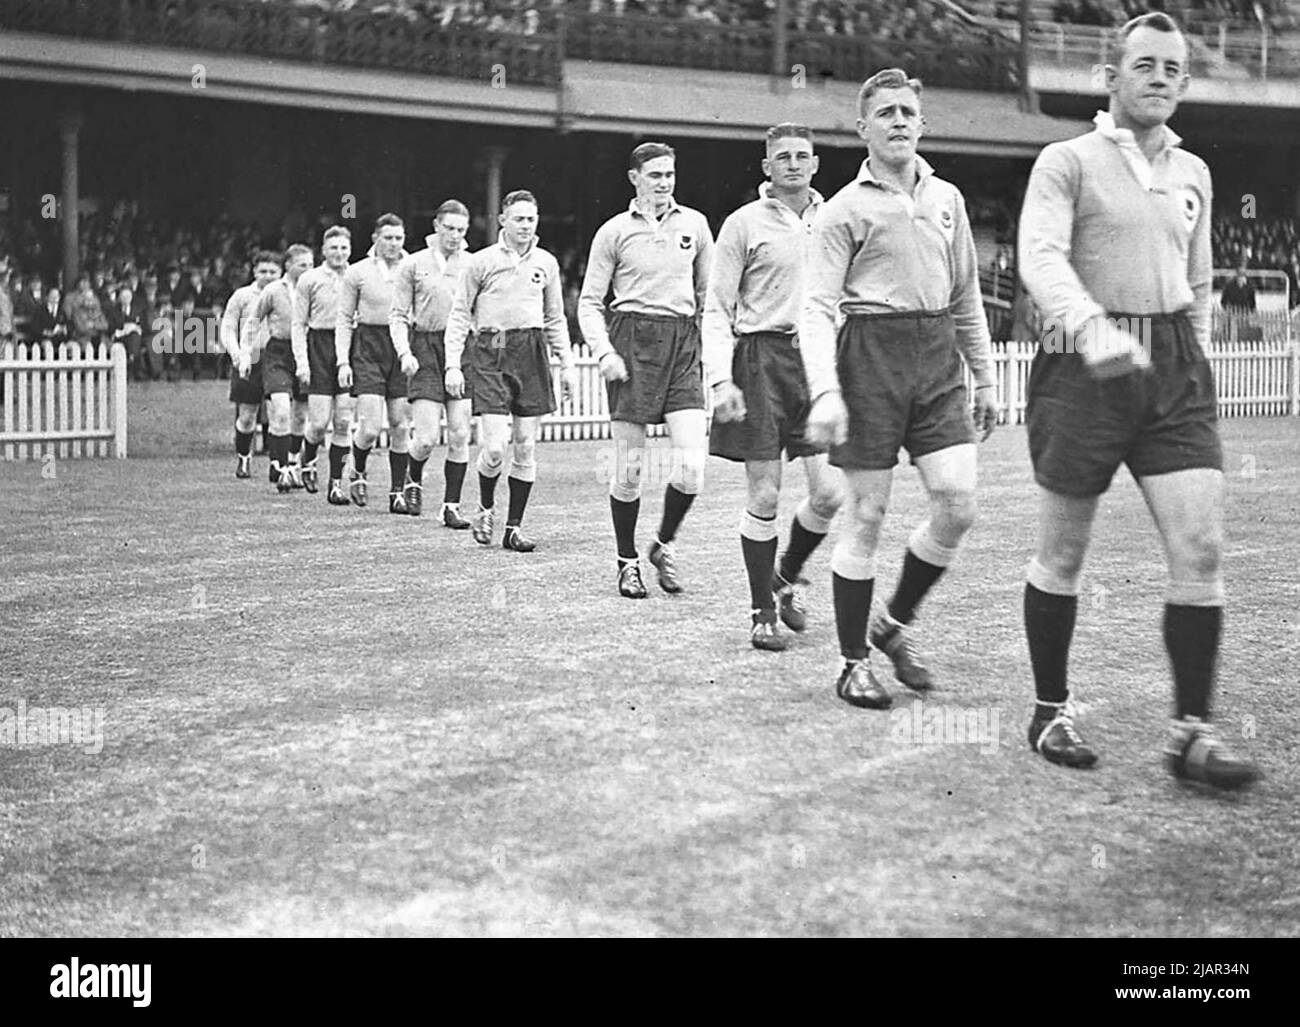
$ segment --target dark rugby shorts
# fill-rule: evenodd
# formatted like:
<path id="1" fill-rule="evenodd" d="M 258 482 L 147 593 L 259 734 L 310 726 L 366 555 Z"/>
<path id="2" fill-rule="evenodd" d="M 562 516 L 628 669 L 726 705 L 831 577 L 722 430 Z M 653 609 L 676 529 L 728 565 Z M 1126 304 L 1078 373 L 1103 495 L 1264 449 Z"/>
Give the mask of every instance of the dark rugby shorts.
<path id="1" fill-rule="evenodd" d="M 265 348 L 262 363 L 262 377 L 264 394 L 268 397 L 277 393 L 289 393 L 295 401 L 306 401 L 307 393 L 297 381 L 291 340 L 272 337 Z"/>
<path id="2" fill-rule="evenodd" d="M 710 453 L 732 461 L 779 459 L 783 451 L 789 459 L 812 455 L 820 451 L 804 437 L 810 405 L 807 381 L 796 336 L 779 333 L 756 333 L 742 336 L 737 340 L 732 361 L 732 380 L 744 395 L 746 415 L 743 421 L 722 423 L 715 420 L 710 435 Z"/>
<path id="3" fill-rule="evenodd" d="M 843 398 L 849 413 L 848 442 L 831 449 L 831 465 L 858 470 L 883 470 L 895 466 L 899 449 L 905 447 L 914 463 L 917 458 L 956 445 L 976 442 L 976 438 L 953 319 L 947 311 L 849 315 L 840 330 L 837 345 L 837 365 Z"/>
<path id="4" fill-rule="evenodd" d="M 321 395 L 332 396 L 349 393 L 349 389 L 338 385 L 337 364 L 334 329 L 320 329 L 308 328 L 308 358 L 310 373 L 310 380 L 306 391 L 310 395 Z"/>
<path id="5" fill-rule="evenodd" d="M 381 325 L 358 324 L 354 332 L 351 349 L 351 362 L 353 373 L 352 396 L 379 395 L 387 399 L 407 398 L 407 381 L 401 372 L 400 365 L 387 324 Z"/>
<path id="6" fill-rule="evenodd" d="M 627 381 L 606 382 L 611 420 L 650 425 L 663 423 L 667 414 L 680 410 L 707 408 L 705 402 L 699 328 L 693 318 L 614 312 L 609 320 L 609 337 L 614 349 L 624 361 L 628 374 Z"/>
<path id="7" fill-rule="evenodd" d="M 247 379 L 240 378 L 237 366 L 232 368 L 229 398 L 231 402 L 243 405 L 260 405 L 263 400 L 263 384 L 262 361 L 251 364 L 251 369 Z"/>
<path id="8" fill-rule="evenodd" d="M 543 330 L 538 327 L 503 331 L 487 330 L 476 333 L 466 348 L 466 358 L 463 368 L 467 390 L 472 398 L 472 415 L 490 414 L 511 415 L 523 417 L 539 416 L 552 412 L 555 406 L 548 350 Z"/>
<path id="9" fill-rule="evenodd" d="M 444 330 L 428 331 L 412 330 L 411 335 L 411 350 L 420 365 L 416 374 L 410 379 L 408 397 L 410 401 L 427 400 L 442 403 L 447 401 L 445 390 L 445 351 Z"/>
<path id="10" fill-rule="evenodd" d="M 1079 353 L 1052 353 L 1040 348 L 1031 365 L 1027 411 L 1028 440 L 1036 481 L 1051 492 L 1087 498 L 1105 493 L 1121 463 L 1137 478 L 1196 468 L 1223 469 L 1222 449 L 1217 427 L 1217 394 L 1212 370 L 1184 312 L 1167 315 L 1106 315 L 1150 325 L 1151 368 L 1104 381 L 1092 376 Z"/>

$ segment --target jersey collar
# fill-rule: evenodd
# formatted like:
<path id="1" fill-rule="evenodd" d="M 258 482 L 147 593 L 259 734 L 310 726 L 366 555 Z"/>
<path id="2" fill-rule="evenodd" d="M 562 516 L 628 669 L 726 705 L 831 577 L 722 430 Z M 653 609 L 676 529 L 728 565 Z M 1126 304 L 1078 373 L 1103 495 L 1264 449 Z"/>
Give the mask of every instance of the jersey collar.
<path id="1" fill-rule="evenodd" d="M 646 214 L 640 207 L 635 196 L 629 204 L 629 213 L 635 216 L 639 216 L 648 221 L 654 221 L 658 220 L 652 215 Z M 673 195 L 665 214 L 665 215 L 678 212 L 682 209 Z"/>
<path id="2" fill-rule="evenodd" d="M 1094 117 L 1095 130 L 1104 137 L 1116 143 L 1122 147 L 1138 147 L 1135 136 L 1131 129 L 1117 127 L 1110 111 L 1098 111 Z M 1169 148 L 1181 145 L 1182 140 L 1180 136 L 1166 125 L 1163 128 L 1163 144 L 1161 152 Z"/>

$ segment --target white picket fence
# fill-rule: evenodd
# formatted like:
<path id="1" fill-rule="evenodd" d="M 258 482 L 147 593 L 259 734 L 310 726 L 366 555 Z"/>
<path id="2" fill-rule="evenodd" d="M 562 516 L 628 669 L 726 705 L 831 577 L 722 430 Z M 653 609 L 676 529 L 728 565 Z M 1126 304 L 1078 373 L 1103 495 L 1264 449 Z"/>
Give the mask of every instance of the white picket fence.
<path id="1" fill-rule="evenodd" d="M 0 351 L 0 387 L 3 391 L 3 423 L 0 427 L 0 442 L 5 460 L 107 456 L 122 458 L 127 456 L 127 396 L 125 347 L 120 343 L 83 346 L 75 342 L 56 344 L 48 342 L 29 344 L 6 344 Z"/>
<path id="2" fill-rule="evenodd" d="M 82 347 L 78 343 L 48 344 L 6 345 L 0 352 L 0 386 L 3 390 L 3 419 L 0 442 L 5 460 L 105 456 L 127 456 L 127 395 L 125 350 L 121 344 Z M 1241 340 L 1234 329 L 1225 340 L 1212 343 L 1209 354 L 1217 384 L 1221 417 L 1300 416 L 1300 343 L 1274 335 L 1263 339 Z M 610 438 L 606 387 L 595 360 L 586 354 L 575 359 L 579 386 L 572 400 L 563 401 L 558 364 L 552 367 L 557 411 L 543 419 L 538 431 L 540 441 L 600 440 Z M 1036 351 L 1035 342 L 994 342 L 992 353 L 1000 422 L 1015 424 L 1024 422 L 1030 366 Z M 663 435 L 663 426 L 651 427 L 650 436 Z M 381 433 L 380 446 L 387 446 L 386 431 Z"/>

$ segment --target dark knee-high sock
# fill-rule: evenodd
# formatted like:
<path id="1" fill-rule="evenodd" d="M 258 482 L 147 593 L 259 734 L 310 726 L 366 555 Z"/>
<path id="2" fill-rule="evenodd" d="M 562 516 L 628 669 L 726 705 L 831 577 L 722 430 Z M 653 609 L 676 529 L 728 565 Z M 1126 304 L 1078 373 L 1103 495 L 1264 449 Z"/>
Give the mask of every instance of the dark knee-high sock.
<path id="1" fill-rule="evenodd" d="M 288 462 L 289 437 L 285 435 L 279 435 L 271 434 L 270 439 L 270 460 L 281 468 L 286 466 Z"/>
<path id="2" fill-rule="evenodd" d="M 867 626 L 871 607 L 875 578 L 861 580 L 845 578 L 832 572 L 833 596 L 837 633 L 842 656 L 848 661 L 857 661 L 866 659 L 868 653 L 867 636 Z"/>
<path id="3" fill-rule="evenodd" d="M 409 454 L 393 452 L 389 450 L 390 470 L 390 491 L 394 492 L 401 491 L 404 486 Z"/>
<path id="4" fill-rule="evenodd" d="M 414 483 L 422 483 L 422 478 L 427 459 L 418 460 L 411 456 L 407 464 L 407 475 L 410 481 Z"/>
<path id="5" fill-rule="evenodd" d="M 629 501 L 622 501 L 611 495 L 610 504 L 619 560 L 635 560 L 638 555 L 635 542 L 635 532 L 639 514 L 640 498 Z"/>
<path id="6" fill-rule="evenodd" d="M 353 443 L 352 450 L 354 467 L 358 474 L 364 474 L 366 471 L 366 465 L 370 452 L 370 448 L 362 449 Z"/>
<path id="7" fill-rule="evenodd" d="M 509 497 L 507 519 L 507 526 L 520 526 L 530 494 L 533 483 L 510 476 L 508 480 Z"/>
<path id="8" fill-rule="evenodd" d="M 903 565 L 895 592 L 888 604 L 889 615 L 900 624 L 908 625 L 914 620 L 916 607 L 944 572 L 945 568 L 922 560 L 909 547 L 905 553 Z"/>
<path id="9" fill-rule="evenodd" d="M 348 447 L 331 443 L 329 450 L 330 479 L 341 479 L 348 452 Z"/>
<path id="10" fill-rule="evenodd" d="M 319 444 L 311 441 L 304 438 L 302 446 L 302 463 L 305 465 L 310 465 L 316 460 L 319 448 Z"/>
<path id="11" fill-rule="evenodd" d="M 779 571 L 782 578 L 789 583 L 794 583 L 798 578 L 807 560 L 826 537 L 826 533 L 811 530 L 803 524 L 797 510 L 791 524 L 789 541 L 786 549 L 781 555 Z"/>
<path id="12" fill-rule="evenodd" d="M 450 504 L 456 504 L 460 503 L 463 484 L 468 466 L 467 462 L 456 462 L 447 459 L 444 464 L 445 489 L 444 502 Z"/>
<path id="13" fill-rule="evenodd" d="M 1204 719 L 1208 718 L 1222 628 L 1222 608 L 1218 606 L 1193 606 L 1165 604 L 1163 630 L 1166 647 L 1170 657 L 1174 677 L 1176 714 L 1179 718 L 1194 716 Z"/>
<path id="14" fill-rule="evenodd" d="M 491 477 L 486 476 L 479 472 L 480 504 L 483 509 L 492 509 L 494 505 L 496 488 L 499 478 L 499 474 Z"/>
<path id="15" fill-rule="evenodd" d="M 695 499 L 695 495 L 683 493 L 670 484 L 665 491 L 663 514 L 658 536 L 661 543 L 667 544 L 673 541 L 684 517 Z"/>
<path id="16" fill-rule="evenodd" d="M 1036 696 L 1041 703 L 1063 704 L 1068 696 L 1067 672 L 1069 652 L 1077 616 L 1077 596 L 1046 593 L 1028 583 L 1025 587 L 1023 604 L 1025 628 L 1035 682 Z"/>
<path id="17" fill-rule="evenodd" d="M 742 521 L 741 534 L 741 547 L 751 594 L 751 610 L 775 611 L 772 583 L 778 542 L 775 517 L 760 517 L 747 510 Z"/>
<path id="18" fill-rule="evenodd" d="M 243 432 L 236 428 L 235 433 L 235 447 L 238 455 L 243 456 L 251 454 L 254 436 L 254 432 Z"/>
<path id="19" fill-rule="evenodd" d="M 288 450 L 290 456 L 296 456 L 300 454 L 304 444 L 304 436 L 299 434 L 291 434 Z"/>

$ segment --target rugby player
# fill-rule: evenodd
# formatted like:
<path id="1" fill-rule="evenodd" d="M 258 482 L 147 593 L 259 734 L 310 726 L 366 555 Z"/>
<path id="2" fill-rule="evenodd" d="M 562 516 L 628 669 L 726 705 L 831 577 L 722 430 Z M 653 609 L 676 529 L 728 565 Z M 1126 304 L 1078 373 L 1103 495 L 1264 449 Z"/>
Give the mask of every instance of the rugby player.
<path id="1" fill-rule="evenodd" d="M 267 401 L 271 448 L 270 453 L 272 468 L 278 471 L 276 484 L 278 492 L 285 493 L 296 487 L 317 491 L 314 475 L 310 481 L 303 477 L 299 456 L 307 414 L 307 395 L 305 388 L 309 380 L 309 371 L 306 361 L 298 365 L 293 351 L 292 327 L 296 311 L 298 282 L 302 275 L 314 266 L 314 252 L 303 243 L 289 246 L 284 256 L 284 276 L 270 283 L 262 290 L 250 322 L 245 325 L 245 343 L 251 346 L 251 329 L 265 327 L 268 338 L 262 363 L 263 388 Z"/>
<path id="2" fill-rule="evenodd" d="M 229 393 L 230 401 L 236 405 L 235 441 L 237 455 L 236 478 L 250 478 L 253 438 L 263 394 L 261 356 L 267 338 L 264 324 L 253 333 L 249 352 L 243 350 L 244 324 L 252 318 L 261 291 L 280 276 L 280 260 L 272 251 L 260 250 L 253 257 L 253 281 L 235 290 L 224 309 L 221 325 L 222 345 L 230 357 L 233 369 Z M 270 470 L 272 483 L 279 478 L 273 463 Z"/>
<path id="3" fill-rule="evenodd" d="M 301 368 L 308 367 L 307 388 L 308 415 L 304 443 L 303 480 L 309 491 L 317 491 L 316 455 L 328 429 L 332 423 L 327 500 L 331 505 L 346 506 L 350 501 L 342 486 L 342 477 L 350 446 L 350 429 L 357 401 L 350 395 L 350 382 L 344 383 L 337 363 L 335 341 L 339 293 L 351 252 L 351 233 L 346 227 L 335 225 L 325 231 L 322 241 L 323 264 L 303 273 L 298 280 L 292 339 L 295 368 L 301 382 Z"/>
<path id="4" fill-rule="evenodd" d="M 1222 628 L 1223 477 L 1215 382 L 1206 354 L 1211 332 L 1211 177 L 1204 161 L 1180 148 L 1180 137 L 1166 125 L 1190 84 L 1187 41 L 1170 16 L 1151 12 L 1123 26 L 1118 64 L 1106 66 L 1108 110 L 1095 115 L 1095 131 L 1045 148 L 1031 172 L 1020 223 L 1020 275 L 1059 345 L 1049 345 L 1047 333 L 1031 367 L 1027 413 L 1030 453 L 1038 489 L 1038 546 L 1028 569 L 1022 609 L 1038 700 L 1029 728 L 1029 743 L 1050 762 L 1079 768 L 1095 765 L 1097 753 L 1080 737 L 1068 704 L 1067 664 L 1076 618 L 1079 579 L 1100 497 L 1123 462 L 1135 478 L 1162 538 L 1167 562 L 1163 631 L 1174 683 L 1173 719 L 1164 753 L 1168 770 L 1177 777 L 1228 789 L 1246 786 L 1260 776 L 1255 764 L 1231 751 L 1210 729 L 1211 702 Z"/>
<path id="5" fill-rule="evenodd" d="M 666 487 L 661 523 L 647 554 L 663 590 L 671 595 L 684 591 L 670 546 L 703 483 L 707 430 L 699 325 L 706 295 L 713 240 L 705 215 L 675 202 L 675 151 L 664 143 L 646 142 L 632 150 L 628 175 L 636 194 L 628 209 L 603 224 L 594 236 L 578 305 L 579 325 L 606 381 L 616 459 L 610 486 L 610 504 L 617 550 L 619 595 L 642 600 L 646 595 L 635 538 L 640 505 L 642 460 L 647 426 L 666 423 L 674 451 L 673 468 L 681 470 Z M 606 322 L 606 299 L 612 291 L 608 328 Z"/>
<path id="6" fill-rule="evenodd" d="M 547 349 L 561 360 L 564 399 L 572 397 L 577 381 L 562 300 L 563 290 L 557 260 L 537 243 L 538 204 L 532 192 L 517 189 L 502 198 L 498 242 L 472 255 L 466 262 L 453 302 L 445 335 L 445 391 L 448 399 L 462 399 L 468 390 L 474 414 L 480 417 L 479 475 L 480 503 L 471 530 L 476 543 L 488 546 L 493 538 L 495 492 L 508 444 L 512 445 L 508 512 L 501 546 L 515 552 L 532 552 L 536 543 L 522 534 L 521 523 L 536 475 L 535 447 L 538 417 L 556 409 Z"/>
<path id="7" fill-rule="evenodd" d="M 407 514 L 402 491 L 406 473 L 409 444 L 410 413 L 406 381 L 392 341 L 388 321 L 399 263 L 406 258 L 404 224 L 399 216 L 387 212 L 376 220 L 372 237 L 373 245 L 366 257 L 346 269 L 340 290 L 335 335 L 336 358 L 340 385 L 347 384 L 357 399 L 355 436 L 352 449 L 353 465 L 349 482 L 350 500 L 360 507 L 367 504 L 366 464 L 371 450 L 378 438 L 386 407 L 389 430 L 390 486 L 389 513 Z"/>
<path id="8" fill-rule="evenodd" d="M 408 397 L 412 408 L 413 426 L 407 474 L 403 491 L 408 513 L 416 517 L 422 512 L 423 470 L 437 439 L 445 406 L 447 423 L 447 455 L 444 465 L 444 494 L 440 518 L 445 527 L 461 530 L 470 528 L 470 521 L 460 514 L 459 506 L 468 460 L 472 402 L 467 398 L 447 398 L 445 391 L 445 331 L 459 275 L 468 260 L 464 240 L 469 226 L 469 209 L 457 199 L 446 200 L 435 213 L 432 234 L 426 237 L 426 248 L 408 257 L 399 266 L 388 326 L 401 367 L 408 376 Z"/>
<path id="9" fill-rule="evenodd" d="M 810 400 L 796 332 L 800 313 L 802 277 L 812 223 L 824 200 L 810 185 L 819 165 L 809 128 L 787 123 L 768 129 L 762 169 L 768 180 L 760 186 L 760 198 L 735 211 L 723 223 L 714 252 L 702 325 L 704 375 L 712 390 L 714 423 L 710 438 L 710 453 L 746 464 L 747 502 L 740 526 L 741 546 L 751 593 L 751 644 L 758 649 L 781 652 L 788 644 L 777 628 L 777 599 L 782 622 L 796 633 L 806 630 L 806 614 L 797 588 L 804 563 L 825 537 L 842 497 L 841 476 L 804 436 Z M 788 545 L 777 570 L 777 513 L 781 485 L 783 452 L 789 460 L 801 458 L 808 481 L 808 495 L 795 512 Z"/>
<path id="10" fill-rule="evenodd" d="M 869 77 L 859 91 L 857 128 L 869 151 L 857 177 L 826 202 L 814 226 L 799 334 L 812 402 L 807 431 L 814 442 L 832 442 L 830 464 L 844 469 L 848 488 L 845 522 L 831 559 L 838 639 L 845 664 L 836 685 L 837 695 L 854 706 L 882 709 L 893 699 L 870 670 L 868 641 L 891 659 L 898 680 L 921 693 L 935 684 L 908 631 L 918 605 L 948 567 L 976 516 L 976 431 L 962 368 L 963 357 L 975 383 L 974 408 L 981 439 L 992 432 L 996 419 L 989 332 L 982 306 L 975 248 L 963 197 L 955 186 L 939 178 L 915 150 L 922 131 L 921 83 L 896 68 Z M 895 592 L 884 609 L 872 610 L 878 539 L 900 446 L 906 448 L 928 494 L 928 516 L 911 533 Z"/>

